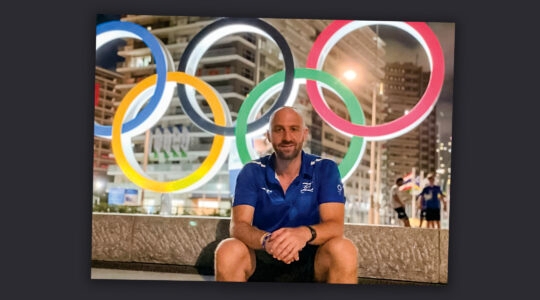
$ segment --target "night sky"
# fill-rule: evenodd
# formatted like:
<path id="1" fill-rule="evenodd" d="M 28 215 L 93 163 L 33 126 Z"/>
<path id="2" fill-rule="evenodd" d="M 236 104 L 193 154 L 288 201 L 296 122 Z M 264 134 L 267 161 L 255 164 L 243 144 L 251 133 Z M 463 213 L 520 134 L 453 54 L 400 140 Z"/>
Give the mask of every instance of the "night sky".
<path id="1" fill-rule="evenodd" d="M 115 71 L 117 62 L 123 61 L 123 58 L 117 55 L 117 50 L 119 46 L 123 46 L 125 43 L 123 40 L 119 39 L 110 42 L 104 45 L 97 51 L 96 56 L 96 65 L 103 68 L 110 70 Z M 118 20 L 123 16 L 119 14 L 114 15 L 98 14 L 96 18 L 96 25 L 109 21 Z"/>

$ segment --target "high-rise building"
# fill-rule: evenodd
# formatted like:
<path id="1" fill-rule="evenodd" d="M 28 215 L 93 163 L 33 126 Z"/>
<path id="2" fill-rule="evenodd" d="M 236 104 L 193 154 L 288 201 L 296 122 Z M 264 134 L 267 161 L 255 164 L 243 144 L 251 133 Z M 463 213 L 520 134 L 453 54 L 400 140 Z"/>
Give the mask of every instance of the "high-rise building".
<path id="1" fill-rule="evenodd" d="M 241 105 L 253 88 L 270 75 L 283 70 L 284 64 L 280 49 L 274 42 L 256 34 L 248 33 L 238 33 L 223 37 L 212 45 L 200 59 L 195 75 L 213 87 L 222 97 L 231 113 L 234 123 Z M 196 126 L 185 113 L 175 91 L 173 99 L 166 113 L 153 128 L 142 135 L 132 138 L 132 148 L 138 161 L 147 174 L 156 180 L 167 181 L 185 177 L 198 168 L 209 152 L 214 135 Z M 381 97 L 373 94 L 373 85 L 381 82 L 384 75 L 384 43 L 370 27 L 365 27 L 339 42 L 330 52 L 324 66 L 325 71 L 344 81 L 355 94 L 362 107 L 367 123 L 372 119 L 372 100 L 377 98 L 377 123 L 385 122 L 386 110 Z M 176 70 L 183 52 L 195 35 L 217 19 L 207 17 L 126 15 L 121 20 L 136 23 L 146 28 L 161 41 L 171 55 Z M 173 213 L 208 214 L 225 214 L 230 205 L 231 195 L 230 173 L 226 162 L 221 171 L 208 182 L 195 191 L 187 193 L 171 193 Z M 340 163 L 348 148 L 351 139 L 338 132 L 325 122 L 313 109 L 304 86 L 300 86 L 294 105 L 301 110 L 310 129 L 310 140 L 305 146 L 306 151 L 333 159 Z M 136 39 L 127 39 L 117 54 L 124 59 L 116 68 L 117 82 L 113 90 L 118 100 L 142 80 L 156 72 L 152 54 L 145 43 Z M 295 68 L 304 67 L 309 52 L 315 39 L 331 22 L 326 20 L 292 19 L 262 19 L 274 27 L 284 36 L 293 54 Z M 370 164 L 372 146 L 368 143 L 366 152 L 354 173 L 344 184 L 347 200 L 360 206 L 360 216 L 350 217 L 348 221 L 366 223 L 370 197 L 370 169 L 382 169 L 383 163 Z M 106 173 L 114 179 L 108 183 L 108 188 L 117 187 L 136 188 L 115 164 L 110 164 Z M 329 107 L 344 119 L 350 120 L 350 114 L 338 96 L 324 89 L 325 99 Z M 159 209 L 160 194 L 150 191 L 140 191 L 142 206 L 154 211 Z M 362 82 L 345 82 L 342 73 L 350 68 L 362 73 Z M 200 111 L 209 121 L 213 118 L 209 105 L 201 95 L 196 94 Z M 162 142 L 178 133 L 182 134 L 180 149 L 169 146 L 165 149 Z M 254 140 L 258 154 L 262 155 L 271 150 L 262 137 Z M 278 96 L 273 96 L 261 108 L 261 113 L 266 112 Z M 384 188 L 385 178 L 379 177 L 377 181 L 380 191 Z M 381 163 L 384 158 L 379 155 L 375 158 Z"/>
<path id="2" fill-rule="evenodd" d="M 387 172 L 387 179 L 386 186 L 391 187 L 395 182 L 396 178 L 405 176 L 414 170 L 415 176 L 426 175 L 430 172 L 435 172 L 439 168 L 437 149 L 438 133 L 435 108 L 419 126 L 405 134 L 387 141 L 385 146 L 386 158 L 384 162 Z M 394 120 L 404 115 L 417 104 L 427 87 L 430 74 L 412 62 L 402 63 L 395 62 L 386 64 L 385 69 L 385 96 L 387 107 L 386 123 Z M 408 216 L 412 215 L 411 207 Z"/>
<path id="3" fill-rule="evenodd" d="M 111 125 L 116 107 L 122 98 L 122 93 L 115 87 L 122 82 L 123 78 L 121 74 L 100 67 L 96 67 L 95 72 L 95 91 L 94 114 L 94 119 L 96 123 L 104 125 Z M 111 144 L 109 139 L 95 136 L 93 148 L 93 172 L 94 182 L 105 182 L 109 180 L 107 173 L 109 166 L 116 163 L 112 155 Z M 102 194 L 104 191 L 100 185 L 95 188 L 95 194 Z"/>
<path id="4" fill-rule="evenodd" d="M 437 169 L 439 184 L 447 194 L 449 194 L 449 190 L 451 179 L 451 156 L 452 142 L 452 138 L 450 135 L 446 140 L 442 140 L 442 136 L 438 142 L 439 147 L 438 147 L 437 151 L 439 159 L 438 162 L 438 169 Z"/>

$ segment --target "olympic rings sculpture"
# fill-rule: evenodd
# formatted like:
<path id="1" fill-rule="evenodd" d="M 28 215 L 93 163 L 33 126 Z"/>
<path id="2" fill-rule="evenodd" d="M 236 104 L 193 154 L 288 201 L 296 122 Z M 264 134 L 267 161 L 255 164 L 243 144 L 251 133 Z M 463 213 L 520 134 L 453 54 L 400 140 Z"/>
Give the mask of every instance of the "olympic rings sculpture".
<path id="1" fill-rule="evenodd" d="M 272 26 L 261 19 L 245 18 L 220 18 L 205 27 L 191 39 L 180 59 L 177 72 L 173 70 L 174 62 L 164 44 L 142 26 L 131 22 L 113 21 L 99 24 L 96 29 L 96 51 L 105 44 L 113 40 L 123 38 L 134 38 L 142 40 L 151 50 L 156 66 L 156 74 L 148 77 L 136 84 L 121 101 L 113 120 L 112 127 L 94 123 L 94 135 L 111 140 L 113 154 L 119 167 L 130 180 L 141 188 L 163 193 L 174 192 L 190 192 L 205 184 L 216 175 L 226 161 L 234 139 L 242 165 L 258 157 L 252 146 L 246 140 L 260 133 L 268 124 L 270 115 L 279 107 L 294 104 L 299 84 L 305 84 L 307 92 L 314 109 L 322 119 L 339 132 L 351 138 L 349 149 L 338 166 L 343 182 L 350 177 L 360 162 L 365 150 L 367 140 L 385 140 L 404 134 L 420 124 L 430 113 L 438 100 L 444 79 L 444 59 L 442 50 L 437 38 L 427 24 L 418 22 L 390 22 L 337 20 L 329 24 L 316 39 L 308 55 L 305 68 L 295 68 L 292 53 L 284 37 Z M 372 126 L 365 125 L 364 113 L 354 93 L 332 75 L 322 70 L 323 63 L 331 48 L 344 36 L 356 29 L 377 24 L 393 26 L 412 34 L 423 47 L 429 59 L 431 75 L 426 92 L 408 114 L 390 122 Z M 220 38 L 230 34 L 249 31 L 261 35 L 276 43 L 281 50 L 284 62 L 284 70 L 269 76 L 253 88 L 241 105 L 235 124 L 223 98 L 212 86 L 194 76 L 197 66 L 205 51 Z M 148 130 L 164 115 L 172 99 L 175 87 L 184 113 L 201 129 L 215 135 L 208 156 L 192 174 L 176 180 L 163 182 L 154 180 L 143 171 L 130 148 L 131 138 Z M 332 90 L 344 103 L 350 113 L 351 121 L 344 120 L 331 110 L 322 95 L 322 87 Z M 199 92 L 209 104 L 214 120 L 209 120 L 198 106 L 195 96 L 195 91 Z M 257 119 L 257 114 L 265 103 L 278 91 L 279 95 L 270 109 Z"/>

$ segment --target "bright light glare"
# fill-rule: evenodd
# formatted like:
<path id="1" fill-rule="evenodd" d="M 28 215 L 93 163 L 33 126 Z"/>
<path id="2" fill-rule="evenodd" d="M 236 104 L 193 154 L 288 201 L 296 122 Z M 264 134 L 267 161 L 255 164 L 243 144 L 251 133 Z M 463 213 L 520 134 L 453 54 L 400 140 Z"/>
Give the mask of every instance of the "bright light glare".
<path id="1" fill-rule="evenodd" d="M 351 70 L 346 71 L 343 75 L 346 80 L 350 81 L 354 80 L 357 76 L 356 72 Z"/>
<path id="2" fill-rule="evenodd" d="M 99 190 L 103 187 L 103 183 L 100 181 L 96 181 L 95 183 L 95 187 L 98 191 Z"/>

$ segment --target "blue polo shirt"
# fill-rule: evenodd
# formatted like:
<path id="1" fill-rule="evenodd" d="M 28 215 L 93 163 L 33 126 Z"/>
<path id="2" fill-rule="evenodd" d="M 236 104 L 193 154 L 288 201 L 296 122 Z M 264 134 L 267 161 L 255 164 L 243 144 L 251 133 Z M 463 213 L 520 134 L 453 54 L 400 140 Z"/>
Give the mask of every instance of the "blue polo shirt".
<path id="1" fill-rule="evenodd" d="M 423 197 L 425 200 L 425 204 L 426 208 L 433 209 L 440 209 L 440 201 L 439 195 L 445 196 L 440 187 L 436 185 L 430 186 L 429 185 L 423 188 L 422 193 Z"/>
<path id="2" fill-rule="evenodd" d="M 345 203 L 344 190 L 337 164 L 331 160 L 322 158 L 302 151 L 302 161 L 299 175 L 291 184 L 285 194 L 276 176 L 274 166 L 275 154 L 268 155 L 248 163 L 243 167 L 238 176 L 232 205 L 250 205 L 254 207 L 253 225 L 262 230 L 271 232 L 283 227 L 295 227 L 305 225 L 311 225 L 320 223 L 319 204 L 333 202 Z"/>

